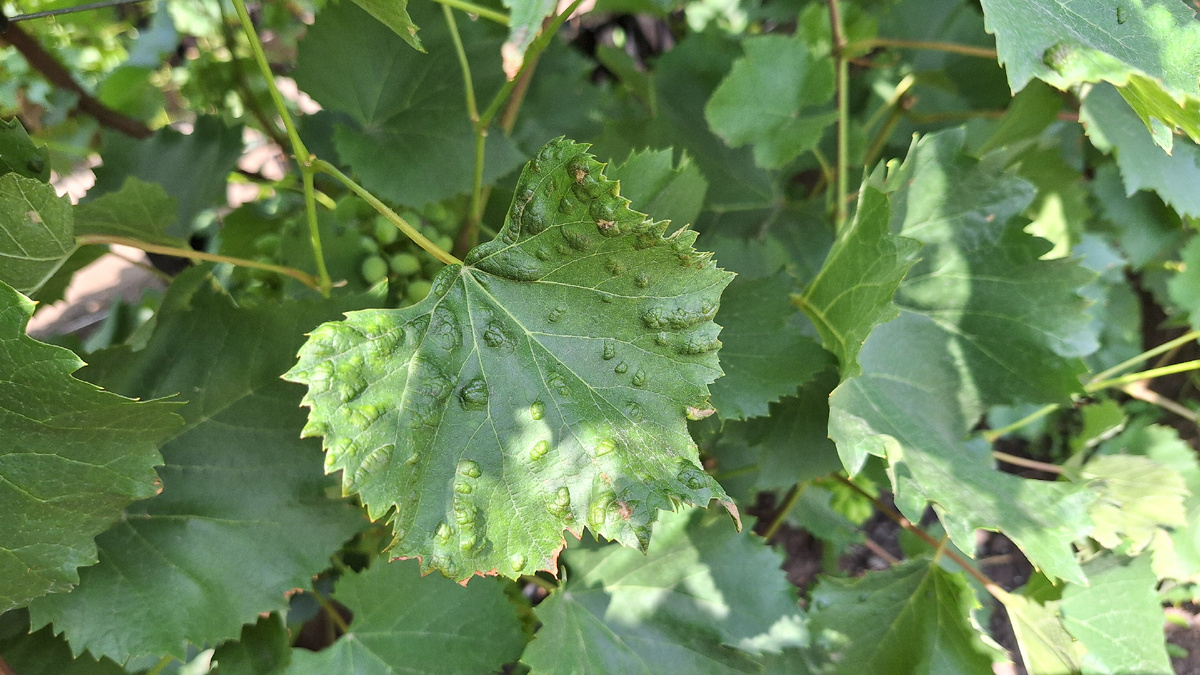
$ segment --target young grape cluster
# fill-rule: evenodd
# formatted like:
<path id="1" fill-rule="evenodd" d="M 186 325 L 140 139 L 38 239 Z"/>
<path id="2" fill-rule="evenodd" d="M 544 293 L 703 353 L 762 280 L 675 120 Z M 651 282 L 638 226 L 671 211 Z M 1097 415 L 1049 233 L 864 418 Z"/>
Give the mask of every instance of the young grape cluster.
<path id="1" fill-rule="evenodd" d="M 403 307 L 422 300 L 430 291 L 432 278 L 444 264 L 408 239 L 395 224 L 357 198 L 348 198 L 342 201 L 358 202 L 353 207 L 357 210 L 360 234 L 359 243 L 364 255 L 359 268 L 362 278 L 367 284 L 373 285 L 387 280 L 390 295 Z M 460 224 L 460 219 L 442 204 L 433 204 L 422 213 L 409 209 L 400 212 L 400 216 L 443 250 L 450 251 L 454 244 L 453 236 Z M 363 214 L 362 207 L 366 207 L 367 214 Z"/>

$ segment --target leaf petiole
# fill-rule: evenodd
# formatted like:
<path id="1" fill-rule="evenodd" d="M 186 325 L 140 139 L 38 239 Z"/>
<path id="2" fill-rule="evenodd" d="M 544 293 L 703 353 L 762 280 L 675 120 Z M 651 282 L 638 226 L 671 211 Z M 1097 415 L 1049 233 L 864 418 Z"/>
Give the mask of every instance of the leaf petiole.
<path id="1" fill-rule="evenodd" d="M 76 239 L 78 245 L 120 245 L 132 247 L 146 252 L 218 263 L 222 263 L 274 272 L 294 278 L 315 291 L 322 292 L 320 280 L 302 271 L 293 268 L 234 257 L 208 253 L 206 252 L 147 243 L 133 238 L 99 235 L 83 235 Z"/>
<path id="2" fill-rule="evenodd" d="M 433 1 L 445 6 L 458 9 L 463 11 L 492 21 L 505 26 L 510 26 L 510 20 L 508 16 L 495 10 L 464 0 L 435 0 Z"/>

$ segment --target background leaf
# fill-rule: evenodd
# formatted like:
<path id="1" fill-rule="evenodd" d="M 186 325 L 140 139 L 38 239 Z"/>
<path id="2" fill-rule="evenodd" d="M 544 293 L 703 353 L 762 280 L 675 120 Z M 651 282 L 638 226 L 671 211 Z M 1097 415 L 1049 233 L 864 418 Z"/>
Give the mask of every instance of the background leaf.
<path id="1" fill-rule="evenodd" d="M 293 648 L 291 664 L 285 672 L 290 675 L 354 672 L 368 675 L 400 672 L 425 673 L 494 673 L 519 656 L 526 640 L 516 613 L 497 579 L 478 579 L 463 587 L 441 577 L 420 577 L 418 563 L 377 561 L 364 572 L 345 576 L 336 583 L 335 598 L 354 613 L 351 629 L 331 646 L 317 652 Z"/>
<path id="2" fill-rule="evenodd" d="M 780 168 L 802 153 L 815 147 L 828 126 L 836 119 L 836 113 L 827 106 L 834 93 L 834 68 L 831 58 L 814 56 L 807 45 L 799 39 L 776 35 L 748 38 L 743 44 L 745 56 L 734 63 L 729 73 L 713 93 L 705 108 L 705 117 L 712 129 L 733 148 L 753 144 L 755 162 L 763 168 Z"/>
<path id="3" fill-rule="evenodd" d="M 521 659 L 536 672 L 601 673 L 612 672 L 713 672 L 752 671 L 757 668 L 748 655 L 808 644 L 804 617 L 779 567 L 780 557 L 749 532 L 735 533 L 722 513 L 693 509 L 664 515 L 655 526 L 654 538 L 645 555 L 622 547 L 585 544 L 568 548 L 563 557 L 568 570 L 568 582 L 535 608 L 544 625 Z"/>
<path id="4" fill-rule="evenodd" d="M 158 402 L 141 403 L 112 394 L 70 377 L 83 363 L 70 351 L 35 341 L 23 333 L 34 304 L 0 282 L 0 436 L 6 440 L 0 448 L 0 528 L 0 613 L 47 593 L 68 591 L 78 580 L 77 568 L 96 563 L 97 553 L 93 538 L 119 517 L 122 508 L 133 500 L 153 496 L 160 485 L 152 467 L 162 462 L 156 446 L 180 424 L 173 404 Z"/>
<path id="5" fill-rule="evenodd" d="M 288 590 L 308 586 L 310 578 L 329 564 L 329 556 L 364 523 L 356 509 L 326 497 L 317 444 L 298 440 L 304 414 L 297 408 L 302 391 L 279 380 L 306 329 L 337 311 L 337 303 L 267 306 L 252 310 L 235 310 L 224 298 L 202 290 L 190 298 L 168 298 L 149 344 L 137 353 L 123 348 L 95 355 L 87 377 L 118 391 L 152 397 L 177 393 L 188 401 L 181 411 L 187 424 L 163 446 L 162 493 L 127 508 L 119 523 L 97 539 L 102 563 L 87 569 L 76 591 L 30 607 L 37 628 L 52 622 L 56 631 L 63 631 L 76 651 L 84 649 L 122 663 L 145 654 L 184 656 L 186 641 L 198 645 L 231 639 L 260 613 L 286 609 Z M 205 267 L 190 273 L 203 282 Z"/>
<path id="6" fill-rule="evenodd" d="M 408 0 L 354 0 L 357 5 L 368 12 L 377 20 L 390 28 L 414 49 L 422 53 L 426 51 L 417 35 L 419 29 L 414 23 L 407 10 Z"/>
<path id="7" fill-rule="evenodd" d="M 187 242 L 180 238 L 168 236 L 167 231 L 176 220 L 176 203 L 159 184 L 145 182 L 133 176 L 128 176 L 120 190 L 106 194 L 96 199 L 84 203 L 75 208 L 74 221 L 76 236 L 91 235 L 103 235 L 132 238 L 148 243 L 189 249 Z"/>
<path id="8" fill-rule="evenodd" d="M 523 171 L 511 212 L 497 238 L 472 250 L 464 265 L 443 268 L 426 300 L 406 309 L 363 311 L 315 330 L 287 378 L 310 385 L 304 403 L 312 409 L 305 435 L 324 435 L 328 470 L 342 469 L 345 493 L 360 495 L 372 518 L 391 516 L 396 536 L 393 557 L 421 557 L 424 572 L 434 568 L 459 581 L 482 572 L 510 576 L 555 567 L 564 528 L 579 535 L 584 527 L 629 546 L 645 547 L 656 512 L 680 502 L 703 504 L 728 497 L 701 468 L 685 419 L 709 414 L 707 384 L 719 376 L 715 316 L 721 291 L 732 277 L 691 247 L 696 234 L 687 230 L 663 239 L 663 226 L 630 209 L 584 146 L 560 139 L 545 146 Z"/>
<path id="9" fill-rule="evenodd" d="M 901 563 L 883 572 L 872 572 L 861 578 L 852 580 L 823 577 L 813 592 L 811 620 L 813 633 L 835 642 L 833 653 L 838 673 L 943 673 L 948 674 L 990 672 L 993 661 L 998 655 L 993 646 L 985 643 L 970 618 L 970 612 L 978 604 L 963 576 L 948 573 L 929 561 L 919 559 Z"/>

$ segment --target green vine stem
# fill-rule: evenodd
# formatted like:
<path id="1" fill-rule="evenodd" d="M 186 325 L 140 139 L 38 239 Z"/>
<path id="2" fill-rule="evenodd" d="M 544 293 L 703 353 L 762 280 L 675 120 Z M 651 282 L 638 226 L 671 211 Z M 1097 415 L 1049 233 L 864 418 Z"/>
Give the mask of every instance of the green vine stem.
<path id="1" fill-rule="evenodd" d="M 127 237 L 96 235 L 84 235 L 76 238 L 77 245 L 122 245 L 138 249 L 146 252 L 209 262 L 221 263 L 273 272 L 296 279 L 313 290 L 321 291 L 320 280 L 309 274 L 293 268 L 234 257 L 208 253 L 206 252 L 153 244 Z"/>
<path id="2" fill-rule="evenodd" d="M 313 170 L 325 173 L 337 179 L 358 196 L 368 203 L 395 225 L 416 244 L 439 260 L 446 264 L 462 264 L 462 261 L 440 248 L 368 191 L 327 161 L 313 157 L 312 162 Z"/>
<path id="3" fill-rule="evenodd" d="M 436 2 L 445 6 L 461 10 L 469 14 L 473 14 L 492 21 L 504 26 L 510 26 L 510 20 L 508 16 L 495 10 L 464 0 L 433 0 Z"/>
<path id="4" fill-rule="evenodd" d="M 807 483 L 793 485 L 788 493 L 784 502 L 766 530 L 763 535 L 764 539 L 769 542 L 776 534 L 789 513 L 794 507 L 807 487 Z"/>
<path id="5" fill-rule="evenodd" d="M 148 675 L 157 675 L 163 671 L 169 664 L 176 660 L 174 656 L 170 655 L 166 655 L 153 667 L 145 673 Z"/>
<path id="6" fill-rule="evenodd" d="M 1200 369 L 1200 360 L 1193 360 L 1124 375 L 1108 379 L 1095 379 L 1085 387 L 1086 392 L 1091 393 L 1113 387 L 1119 387 L 1136 382 L 1179 373 L 1192 371 Z"/>
<path id="7" fill-rule="evenodd" d="M 995 459 L 1013 465 L 1045 472 L 1053 474 L 1060 474 L 1064 472 L 1060 466 L 1026 458 L 999 451 L 993 451 L 992 454 Z"/>
<path id="8" fill-rule="evenodd" d="M 997 592 L 1003 592 L 1002 588 L 954 550 L 944 545 L 920 527 L 914 524 L 901 514 L 876 498 L 849 479 L 843 476 L 834 474 L 833 479 L 846 485 L 858 492 L 872 502 L 876 509 L 895 522 L 902 528 L 915 535 L 936 551 L 940 551 L 957 564 L 967 573 L 981 583 L 990 594 L 999 599 Z"/>
<path id="9" fill-rule="evenodd" d="M 312 162 L 314 158 L 303 143 L 275 81 L 260 40 L 247 11 L 244 0 L 233 0 L 233 3 L 259 69 L 267 84 L 272 100 L 283 123 L 294 154 L 303 176 L 307 218 L 311 242 L 317 267 L 319 283 L 317 289 L 324 297 L 328 297 L 332 286 L 323 254 L 316 214 Z"/>
<path id="10" fill-rule="evenodd" d="M 1192 331 L 1128 359 L 1097 374 L 1093 379 L 1106 379 L 1120 372 L 1133 367 L 1158 355 L 1173 350 L 1188 342 L 1200 339 L 1200 331 Z"/>
<path id="11" fill-rule="evenodd" d="M 474 126 L 478 121 L 479 117 L 470 66 L 452 9 L 447 5 L 442 5 L 443 13 L 462 73 L 468 116 Z"/>
<path id="12" fill-rule="evenodd" d="M 842 231 L 847 219 L 848 168 L 848 133 L 849 119 L 848 86 L 848 61 L 846 57 L 846 49 L 847 43 L 840 14 L 838 0 L 827 0 L 830 17 L 832 43 L 832 52 L 836 65 L 836 79 L 835 83 L 837 102 L 836 176 L 835 213 L 836 231 Z"/>
<path id="13" fill-rule="evenodd" d="M 916 41 L 882 38 L 872 38 L 852 43 L 851 50 L 855 52 L 868 52 L 875 48 L 880 47 L 939 51 L 994 60 L 998 58 L 996 50 L 987 48 L 950 43 L 931 41 Z"/>

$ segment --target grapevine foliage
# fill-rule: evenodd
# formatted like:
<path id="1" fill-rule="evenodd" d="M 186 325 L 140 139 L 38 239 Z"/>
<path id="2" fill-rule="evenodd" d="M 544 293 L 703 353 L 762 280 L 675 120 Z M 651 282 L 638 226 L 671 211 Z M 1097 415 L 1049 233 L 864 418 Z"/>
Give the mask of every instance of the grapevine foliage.
<path id="1" fill-rule="evenodd" d="M 629 546 L 646 547 L 657 511 L 678 502 L 701 504 L 720 498 L 737 515 L 724 491 L 701 468 L 685 422 L 712 414 L 706 385 L 719 377 L 716 315 L 720 293 L 732 277 L 691 246 L 696 233 L 685 229 L 663 238 L 665 224 L 632 210 L 583 145 L 556 139 L 542 148 L 521 174 L 511 209 L 496 239 L 471 251 L 462 265 L 447 266 L 435 277 L 429 297 L 407 309 L 362 311 L 316 329 L 287 378 L 310 386 L 305 402 L 312 410 L 304 435 L 324 435 L 329 472 L 340 470 L 345 494 L 359 494 L 373 519 L 393 513 L 393 557 L 421 557 L 424 570 L 437 569 L 457 581 L 488 572 L 508 576 L 554 568 L 564 528 L 580 536 L 583 527 Z"/>
<path id="2" fill-rule="evenodd" d="M 9 22 L 0 33 L 0 672 L 63 674 L 403 672 L 973 674 L 1016 662 L 1032 674 L 1194 671 L 1198 659 L 1167 643 L 1192 644 L 1200 595 L 1200 473 L 1195 424 L 1200 388 L 1200 25 L 1190 4 L 1179 0 L 599 0 L 323 0 L 136 3 L 81 11 L 40 0 L 21 7 L 69 12 Z"/>

